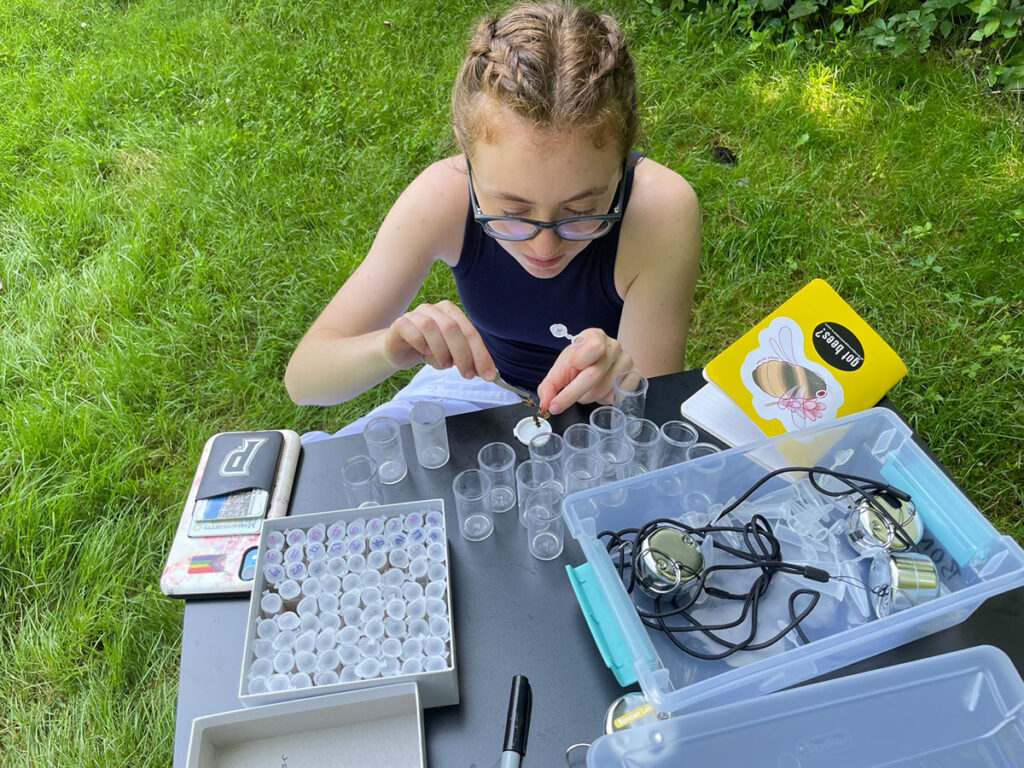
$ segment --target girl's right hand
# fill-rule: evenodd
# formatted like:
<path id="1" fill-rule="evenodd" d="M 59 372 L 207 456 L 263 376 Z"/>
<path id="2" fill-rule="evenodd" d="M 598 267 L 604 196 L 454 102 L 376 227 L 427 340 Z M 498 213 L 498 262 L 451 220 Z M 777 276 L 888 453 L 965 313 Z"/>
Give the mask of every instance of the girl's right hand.
<path id="1" fill-rule="evenodd" d="M 455 366 L 464 378 L 479 376 L 487 380 L 493 380 L 497 374 L 493 361 L 478 332 L 460 308 L 447 299 L 435 304 L 420 304 L 394 321 L 387 330 L 385 336 L 385 354 L 389 363 L 397 369 L 407 369 L 423 361 L 439 370 Z"/>

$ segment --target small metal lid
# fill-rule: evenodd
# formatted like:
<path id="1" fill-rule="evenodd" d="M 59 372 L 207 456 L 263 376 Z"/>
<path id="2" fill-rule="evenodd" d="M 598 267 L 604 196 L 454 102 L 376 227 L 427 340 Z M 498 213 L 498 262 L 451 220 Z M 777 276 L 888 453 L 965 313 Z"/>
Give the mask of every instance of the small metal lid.
<path id="1" fill-rule="evenodd" d="M 656 529 L 640 542 L 637 563 L 637 580 L 645 590 L 656 595 L 666 595 L 690 588 L 696 583 L 703 566 L 703 556 L 698 542 L 684 530 L 670 526 L 664 526 Z"/>
<path id="2" fill-rule="evenodd" d="M 894 504 L 882 495 L 874 495 L 871 501 L 865 498 L 860 499 L 855 505 L 848 524 L 848 532 L 851 543 L 860 550 L 880 547 L 897 552 L 905 551 L 910 548 L 898 535 L 893 525 L 880 514 L 875 504 L 881 506 L 914 546 L 922 540 L 924 530 L 913 503 L 909 501 L 898 501 Z"/>
<path id="3" fill-rule="evenodd" d="M 638 692 L 629 692 L 615 699 L 607 711 L 603 731 L 607 734 L 655 722 L 660 719 L 657 712 L 649 706 L 644 695 Z"/>

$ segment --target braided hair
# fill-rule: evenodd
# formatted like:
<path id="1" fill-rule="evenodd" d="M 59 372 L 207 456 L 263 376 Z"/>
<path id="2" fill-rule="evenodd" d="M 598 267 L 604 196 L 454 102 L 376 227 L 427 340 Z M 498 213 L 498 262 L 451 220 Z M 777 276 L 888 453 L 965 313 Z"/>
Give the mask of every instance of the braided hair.
<path id="1" fill-rule="evenodd" d="M 542 129 L 588 129 L 596 146 L 617 143 L 623 157 L 632 148 L 639 126 L 634 65 L 622 32 L 613 17 L 568 4 L 518 4 L 502 15 L 481 18 L 472 36 L 454 86 L 452 100 L 452 120 L 455 137 L 464 150 L 470 154 L 476 139 L 488 137 L 495 104 L 504 107 Z"/>

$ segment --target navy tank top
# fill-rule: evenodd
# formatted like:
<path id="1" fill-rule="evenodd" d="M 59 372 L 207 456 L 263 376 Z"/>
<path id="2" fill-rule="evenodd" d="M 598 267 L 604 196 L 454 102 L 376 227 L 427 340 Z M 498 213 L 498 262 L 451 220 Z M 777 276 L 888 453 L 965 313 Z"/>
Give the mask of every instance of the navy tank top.
<path id="1" fill-rule="evenodd" d="M 535 391 L 569 341 L 551 335 L 550 326 L 561 322 L 572 335 L 591 327 L 602 328 L 610 337 L 617 338 L 623 303 L 614 286 L 614 269 L 621 227 L 621 220 L 605 235 L 592 241 L 554 278 L 538 278 L 531 275 L 475 222 L 471 205 L 467 215 L 463 244 L 458 263 L 452 270 L 462 306 L 480 334 L 503 379 L 510 383 Z M 623 212 L 629 199 L 637 157 L 631 156 L 620 184 L 624 184 Z"/>

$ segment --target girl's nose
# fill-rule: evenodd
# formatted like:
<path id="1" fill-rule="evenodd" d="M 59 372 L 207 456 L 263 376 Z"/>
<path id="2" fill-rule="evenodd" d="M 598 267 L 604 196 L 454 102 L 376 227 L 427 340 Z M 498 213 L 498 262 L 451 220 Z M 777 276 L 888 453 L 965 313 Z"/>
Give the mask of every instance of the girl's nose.
<path id="1" fill-rule="evenodd" d="M 555 255 L 562 243 L 562 239 L 553 228 L 545 228 L 532 240 L 532 250 L 537 258 L 548 258 Z"/>

